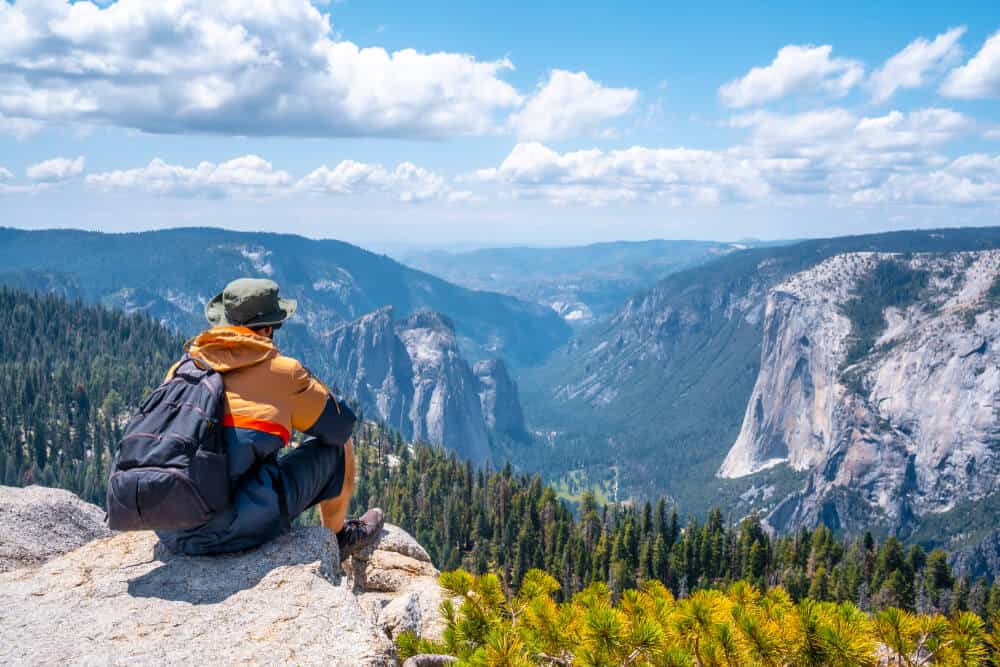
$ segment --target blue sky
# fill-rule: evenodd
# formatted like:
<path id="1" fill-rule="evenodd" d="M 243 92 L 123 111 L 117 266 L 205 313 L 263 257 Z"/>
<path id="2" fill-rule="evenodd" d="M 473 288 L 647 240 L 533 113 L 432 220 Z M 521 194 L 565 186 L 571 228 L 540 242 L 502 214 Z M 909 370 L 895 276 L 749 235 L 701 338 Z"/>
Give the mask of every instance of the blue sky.
<path id="1" fill-rule="evenodd" d="M 0 3 L 0 224 L 24 227 L 72 227 L 126 231 L 181 225 L 211 225 L 336 237 L 370 246 L 586 242 L 657 237 L 729 239 L 820 236 L 902 228 L 1000 223 L 1000 13 L 988 3 L 840 3 L 803 7 L 801 3 L 587 4 L 569 9 L 562 3 L 394 3 L 363 0 L 311 4 L 303 0 L 256 0 L 100 3 L 33 0 Z"/>

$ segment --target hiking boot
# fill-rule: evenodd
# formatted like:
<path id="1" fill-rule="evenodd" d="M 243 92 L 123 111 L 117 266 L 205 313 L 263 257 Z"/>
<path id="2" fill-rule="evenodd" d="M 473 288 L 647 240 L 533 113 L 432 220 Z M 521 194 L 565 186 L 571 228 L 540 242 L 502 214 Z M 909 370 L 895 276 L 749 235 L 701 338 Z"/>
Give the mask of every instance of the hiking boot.
<path id="1" fill-rule="evenodd" d="M 336 533 L 340 554 L 341 563 L 348 557 L 360 552 L 373 544 L 378 538 L 384 524 L 384 512 L 378 508 L 371 508 L 359 518 L 346 520 L 341 530 Z"/>

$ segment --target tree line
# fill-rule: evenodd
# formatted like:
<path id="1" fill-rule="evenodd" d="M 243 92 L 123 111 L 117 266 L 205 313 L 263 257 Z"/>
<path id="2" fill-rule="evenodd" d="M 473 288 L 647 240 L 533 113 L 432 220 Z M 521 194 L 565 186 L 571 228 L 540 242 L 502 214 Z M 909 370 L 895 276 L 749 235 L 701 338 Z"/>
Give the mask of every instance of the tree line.
<path id="1" fill-rule="evenodd" d="M 605 582 L 614 597 L 652 580 L 663 583 L 676 597 L 685 598 L 694 590 L 725 589 L 739 580 L 762 589 L 781 585 L 795 602 L 807 598 L 819 601 L 850 602 L 865 611 L 895 607 L 913 612 L 954 614 L 968 609 L 986 617 L 1000 609 L 1000 585 L 953 573 L 946 551 L 905 544 L 892 536 L 881 542 L 868 533 L 858 536 L 838 536 L 824 526 L 772 538 L 756 515 L 736 523 L 725 520 L 722 511 L 714 508 L 703 521 L 693 516 L 684 518 L 665 501 L 601 505 L 587 492 L 575 512 L 537 475 L 516 474 L 509 465 L 498 471 L 476 469 L 440 448 L 405 443 L 396 435 L 368 421 L 358 433 L 359 482 L 355 502 L 358 508 L 377 504 L 386 510 L 388 519 L 414 534 L 441 569 L 496 573 L 507 591 L 518 591 L 529 569 L 548 571 L 559 584 L 559 596 L 570 597 L 596 582 Z"/>

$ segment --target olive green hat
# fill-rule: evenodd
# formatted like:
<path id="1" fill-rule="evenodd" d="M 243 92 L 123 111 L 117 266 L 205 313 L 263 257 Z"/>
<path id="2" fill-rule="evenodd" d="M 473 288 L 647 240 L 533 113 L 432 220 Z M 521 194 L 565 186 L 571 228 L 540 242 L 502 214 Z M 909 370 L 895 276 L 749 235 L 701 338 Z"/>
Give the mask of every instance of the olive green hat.
<path id="1" fill-rule="evenodd" d="M 283 299 L 278 296 L 279 287 L 274 281 L 266 279 L 241 278 L 230 282 L 223 291 L 205 305 L 205 317 L 212 326 L 237 326 L 258 327 L 279 325 L 293 315 L 297 307 L 297 301 L 293 299 Z"/>

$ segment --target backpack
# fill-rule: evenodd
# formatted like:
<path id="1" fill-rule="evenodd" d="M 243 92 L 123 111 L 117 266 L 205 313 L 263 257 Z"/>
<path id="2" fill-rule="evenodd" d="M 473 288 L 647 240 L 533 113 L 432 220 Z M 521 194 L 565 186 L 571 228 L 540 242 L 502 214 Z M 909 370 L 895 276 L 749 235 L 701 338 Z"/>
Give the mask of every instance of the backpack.
<path id="1" fill-rule="evenodd" d="M 218 372 L 197 362 L 189 355 L 184 355 L 169 378 L 148 396 L 126 426 L 111 463 L 107 494 L 108 527 L 115 530 L 177 530 L 201 526 L 230 503 L 226 448 L 221 422 L 224 414 L 225 395 L 222 377 Z"/>

